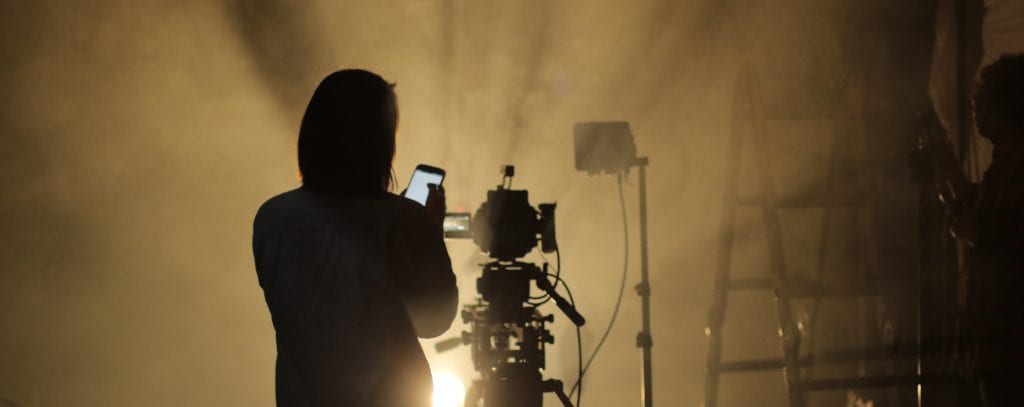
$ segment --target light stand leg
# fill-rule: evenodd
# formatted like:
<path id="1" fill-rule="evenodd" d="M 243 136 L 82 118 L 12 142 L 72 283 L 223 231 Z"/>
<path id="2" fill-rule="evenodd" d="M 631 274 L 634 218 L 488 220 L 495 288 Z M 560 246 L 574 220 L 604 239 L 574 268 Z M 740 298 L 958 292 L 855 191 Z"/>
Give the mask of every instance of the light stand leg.
<path id="1" fill-rule="evenodd" d="M 637 346 L 643 349 L 643 387 L 641 396 L 645 407 L 653 407 L 652 351 L 653 343 L 650 324 L 650 299 L 651 291 L 648 270 L 648 247 L 646 187 L 646 167 L 649 161 L 647 157 L 639 157 L 635 163 L 639 170 L 640 230 L 641 254 L 641 282 L 635 287 L 642 301 L 642 330 L 637 336 Z"/>

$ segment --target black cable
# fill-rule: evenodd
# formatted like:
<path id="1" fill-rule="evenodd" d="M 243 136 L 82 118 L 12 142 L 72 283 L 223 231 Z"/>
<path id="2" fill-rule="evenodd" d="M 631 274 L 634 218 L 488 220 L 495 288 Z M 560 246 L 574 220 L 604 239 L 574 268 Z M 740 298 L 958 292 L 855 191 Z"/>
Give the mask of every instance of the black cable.
<path id="1" fill-rule="evenodd" d="M 556 256 L 556 268 L 554 276 L 555 280 L 552 285 L 553 289 L 557 289 L 559 284 L 565 282 L 560 278 L 561 270 L 560 272 L 561 267 L 560 250 L 557 246 L 557 241 L 556 246 L 555 252 Z M 539 251 L 540 254 L 545 263 L 548 263 L 547 257 L 543 255 L 543 251 Z"/>
<path id="2" fill-rule="evenodd" d="M 535 302 L 527 301 L 528 304 L 535 307 L 538 307 L 543 305 L 550 301 L 551 297 L 545 293 L 544 295 L 538 296 L 531 296 L 530 299 L 533 300 L 540 300 L 539 302 Z"/>
<path id="3" fill-rule="evenodd" d="M 561 266 L 560 249 L 555 242 L 556 250 L 555 248 L 556 258 L 556 268 L 554 276 L 555 280 L 552 284 L 552 289 L 557 289 L 559 284 L 565 282 L 560 278 L 561 270 L 560 272 Z M 539 306 L 544 304 L 551 300 L 549 295 L 545 294 L 538 296 L 531 296 L 530 299 L 535 300 L 543 300 L 539 302 L 527 302 L 534 306 Z M 542 250 L 538 250 L 538 253 L 543 260 L 545 264 L 549 264 L 548 259 L 544 255 Z"/>
<path id="4" fill-rule="evenodd" d="M 578 358 L 578 378 L 577 383 L 581 380 L 584 372 L 582 360 L 582 349 L 581 330 L 581 326 L 575 326 L 577 340 Z M 582 386 L 580 386 L 580 391 L 576 393 L 577 398 L 576 401 L 576 407 L 579 407 L 582 394 Z"/>
<path id="5" fill-rule="evenodd" d="M 618 298 L 616 302 L 610 322 L 594 350 L 588 359 L 570 393 L 570 398 L 578 389 L 582 394 L 582 379 L 597 355 L 601 349 L 613 327 L 619 312 L 624 292 L 628 268 L 628 256 L 629 250 L 628 227 L 623 189 L 623 175 L 619 174 L 617 179 L 619 196 L 624 234 L 624 259 L 622 277 L 619 290 Z"/>
<path id="6" fill-rule="evenodd" d="M 561 264 L 560 249 L 556 242 L 555 246 L 556 260 L 556 267 L 555 282 L 552 288 L 557 289 L 558 284 L 561 283 L 565 288 L 571 305 L 575 310 L 576 306 L 574 299 L 568 286 L 560 276 L 561 272 Z M 582 349 L 581 325 L 575 325 L 576 336 L 577 340 L 577 351 L 578 369 L 577 382 L 579 383 L 582 379 L 584 373 Z M 577 398 L 575 407 L 580 407 L 581 403 L 582 387 L 580 387 L 580 391 L 576 394 Z"/>
<path id="7" fill-rule="evenodd" d="M 545 304 L 551 300 L 551 296 L 546 292 L 541 295 L 537 296 L 530 296 L 529 299 L 532 300 L 540 300 L 539 302 L 535 302 L 527 301 L 527 303 L 535 307 L 538 307 Z M 554 276 L 556 280 L 554 284 L 552 284 L 553 289 L 556 288 L 558 283 L 560 279 L 560 270 L 556 270 Z M 544 256 L 542 251 L 538 251 L 538 252 L 543 260 L 545 265 L 549 264 L 548 259 Z M 547 273 L 545 269 L 546 276 L 551 274 Z"/>
<path id="8" fill-rule="evenodd" d="M 579 385 L 584 372 L 583 364 L 582 349 L 581 328 L 579 325 L 575 325 L 577 344 L 578 376 L 577 385 Z M 548 272 L 547 275 L 555 277 L 556 283 L 561 282 L 567 294 L 569 301 L 574 310 L 576 306 L 574 298 L 569 287 L 560 276 L 560 273 L 552 275 Z M 580 386 L 580 391 L 576 393 L 576 402 L 575 407 L 580 407 L 582 392 L 582 386 Z M 559 254 L 558 250 L 556 248 L 556 256 Z"/>
<path id="9" fill-rule="evenodd" d="M 556 256 L 556 261 L 555 280 L 552 284 L 552 290 L 557 290 L 559 283 L 564 281 L 560 278 L 561 270 L 561 265 L 560 248 L 557 242 L 557 239 L 554 239 L 555 252 Z M 529 298 L 535 300 L 542 299 L 544 300 L 538 303 L 527 302 L 532 305 L 539 306 L 545 304 L 551 299 L 550 296 L 541 295 L 543 296 L 531 297 Z M 543 260 L 545 264 L 550 264 L 544 253 L 543 249 L 539 249 L 539 246 L 535 246 L 534 248 Z"/>
<path id="10" fill-rule="evenodd" d="M 533 247 L 539 255 L 543 261 L 543 264 L 548 265 L 550 263 L 544 254 L 542 250 L 538 249 L 538 247 Z M 545 299 L 550 297 L 547 293 L 542 294 L 544 295 L 534 296 L 529 297 L 532 299 Z M 557 281 L 558 275 L 560 275 L 560 270 L 555 270 L 556 281 L 553 285 L 553 287 L 556 287 Z M 544 272 L 550 275 L 545 268 Z"/>

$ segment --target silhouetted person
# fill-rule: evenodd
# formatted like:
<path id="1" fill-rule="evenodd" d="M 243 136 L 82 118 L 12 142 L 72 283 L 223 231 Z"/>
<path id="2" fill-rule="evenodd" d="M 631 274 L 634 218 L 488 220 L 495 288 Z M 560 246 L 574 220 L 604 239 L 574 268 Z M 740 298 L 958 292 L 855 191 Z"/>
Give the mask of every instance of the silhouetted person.
<path id="1" fill-rule="evenodd" d="M 457 309 L 457 290 L 441 227 L 444 211 L 443 189 L 433 187 L 426 208 L 408 199 L 389 193 L 398 114 L 393 87 L 376 74 L 360 70 L 343 70 L 327 76 L 316 89 L 303 117 L 298 142 L 298 159 L 303 186 L 271 198 L 261 206 L 254 221 L 253 246 L 257 275 L 275 326 L 277 343 L 276 396 L 279 406 L 429 406 L 432 387 L 431 373 L 417 338 L 436 337 L 448 329 Z"/>
<path id="2" fill-rule="evenodd" d="M 968 198 L 966 211 L 954 229 L 956 234 L 970 243 L 961 288 L 965 367 L 969 376 L 978 383 L 984 406 L 1024 406 L 1024 332 L 1024 54 L 1005 55 L 981 70 L 974 94 L 974 113 L 978 132 L 991 141 L 994 147 L 991 164 L 985 172 L 982 182 Z"/>

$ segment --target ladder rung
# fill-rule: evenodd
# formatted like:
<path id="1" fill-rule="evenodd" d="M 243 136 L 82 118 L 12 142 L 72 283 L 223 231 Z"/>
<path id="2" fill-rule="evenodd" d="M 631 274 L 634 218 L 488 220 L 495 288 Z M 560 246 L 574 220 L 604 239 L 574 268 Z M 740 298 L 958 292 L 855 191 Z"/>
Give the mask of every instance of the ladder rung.
<path id="1" fill-rule="evenodd" d="M 745 279 L 734 279 L 728 282 L 728 288 L 732 290 L 746 290 L 769 289 L 775 288 L 775 286 L 771 280 L 766 278 L 747 278 Z"/>
<path id="2" fill-rule="evenodd" d="M 751 360 L 746 360 L 720 363 L 718 369 L 721 373 L 739 372 L 758 371 L 783 369 L 783 361 L 780 359 L 753 359 Z"/>
<path id="3" fill-rule="evenodd" d="M 860 206 L 868 204 L 868 195 L 863 193 L 857 194 L 807 194 L 789 195 L 777 197 L 775 202 L 779 207 L 790 208 L 825 207 Z M 763 206 L 765 203 L 765 197 L 758 195 L 745 195 L 737 197 L 736 204 L 744 206 Z"/>
<path id="4" fill-rule="evenodd" d="M 814 365 L 823 365 L 855 362 L 888 361 L 895 360 L 912 359 L 917 355 L 888 352 L 881 349 L 863 349 L 837 350 L 822 353 L 807 357 L 801 357 L 797 362 L 800 367 L 806 367 Z M 783 359 L 778 358 L 770 359 L 755 359 L 725 362 L 720 363 L 718 368 L 719 372 L 728 373 L 782 369 L 784 365 Z"/>
<path id="5" fill-rule="evenodd" d="M 763 120 L 850 120 L 860 117 L 846 112 L 833 109 L 826 109 L 819 111 L 810 111 L 806 112 L 792 111 L 766 111 Z"/>
<path id="6" fill-rule="evenodd" d="M 890 376 L 862 377 L 850 378 L 822 379 L 802 380 L 799 385 L 802 390 L 808 391 L 863 388 L 892 387 L 908 385 L 917 385 L 922 381 L 920 376 L 914 375 L 892 375 Z"/>
<path id="7" fill-rule="evenodd" d="M 881 285 L 865 283 L 849 285 L 825 285 L 809 281 L 792 279 L 787 282 L 784 291 L 789 298 L 839 297 L 850 296 L 872 296 L 885 294 L 885 290 Z M 743 279 L 733 279 L 727 283 L 727 289 L 732 290 L 766 290 L 775 289 L 776 285 L 771 279 L 763 278 L 747 278 Z"/>
<path id="8" fill-rule="evenodd" d="M 822 379 L 805 380 L 800 382 L 800 389 L 807 391 L 832 390 L 839 389 L 891 387 L 916 385 L 920 384 L 937 385 L 947 385 L 955 383 L 962 383 L 964 379 L 958 373 L 939 373 L 919 375 L 910 374 L 867 377 Z"/>
<path id="9" fill-rule="evenodd" d="M 885 294 L 885 289 L 879 284 L 862 283 L 846 285 L 839 285 L 837 284 L 827 285 L 806 281 L 792 280 L 786 283 L 785 294 L 790 298 L 840 297 L 849 296 L 875 296 Z"/>

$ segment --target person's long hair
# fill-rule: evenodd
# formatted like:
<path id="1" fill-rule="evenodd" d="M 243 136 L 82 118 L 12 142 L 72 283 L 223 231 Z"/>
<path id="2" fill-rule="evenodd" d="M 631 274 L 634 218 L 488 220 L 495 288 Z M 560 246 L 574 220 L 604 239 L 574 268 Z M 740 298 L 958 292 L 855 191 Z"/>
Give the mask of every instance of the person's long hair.
<path id="1" fill-rule="evenodd" d="M 304 114 L 298 138 L 298 162 L 304 188 L 320 192 L 352 196 L 381 194 L 387 192 L 391 185 L 397 121 L 397 106 L 393 86 L 378 75 L 364 70 L 341 70 L 328 75 L 317 87 Z"/>

